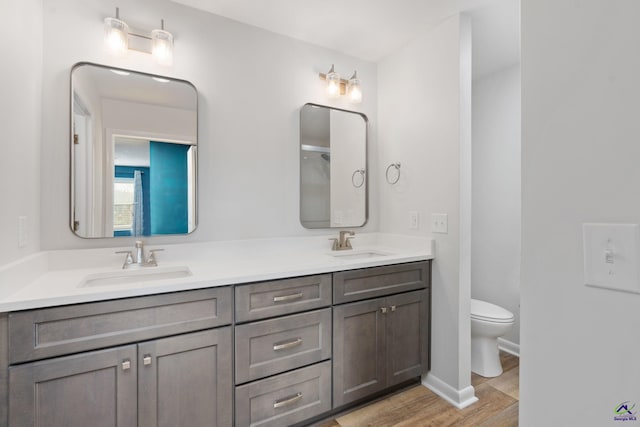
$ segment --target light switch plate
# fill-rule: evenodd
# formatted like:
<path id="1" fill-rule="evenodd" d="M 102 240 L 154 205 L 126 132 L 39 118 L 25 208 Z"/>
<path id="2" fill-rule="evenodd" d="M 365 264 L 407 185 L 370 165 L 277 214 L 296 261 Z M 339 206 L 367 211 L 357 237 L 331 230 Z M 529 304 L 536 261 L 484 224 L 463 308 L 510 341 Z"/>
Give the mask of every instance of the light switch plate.
<path id="1" fill-rule="evenodd" d="M 629 292 L 640 293 L 639 259 L 640 253 L 640 226 L 636 224 L 605 224 L 585 223 L 583 227 L 584 267 L 584 280 L 586 285 Z"/>
<path id="2" fill-rule="evenodd" d="M 419 229 L 419 212 L 417 211 L 409 211 L 409 229 Z"/>
<path id="3" fill-rule="evenodd" d="M 432 233 L 439 233 L 448 234 L 448 214 L 433 213 L 431 216 L 432 222 Z"/>

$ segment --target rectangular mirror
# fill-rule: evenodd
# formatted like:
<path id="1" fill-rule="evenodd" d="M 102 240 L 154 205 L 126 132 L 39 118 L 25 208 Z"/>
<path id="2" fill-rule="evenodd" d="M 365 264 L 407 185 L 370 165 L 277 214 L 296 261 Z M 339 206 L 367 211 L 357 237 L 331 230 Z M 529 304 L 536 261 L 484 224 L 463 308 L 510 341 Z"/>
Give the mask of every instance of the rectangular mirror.
<path id="1" fill-rule="evenodd" d="M 145 236 L 192 233 L 197 224 L 196 206 L 197 162 L 197 91 L 190 82 L 88 63 L 78 63 L 71 70 L 71 228 L 76 235 L 85 238 L 104 238 L 122 236 Z"/>
<path id="2" fill-rule="evenodd" d="M 306 228 L 360 227 L 366 223 L 368 216 L 367 136 L 367 116 L 361 113 L 308 103 L 302 107 L 300 118 L 300 222 Z"/>

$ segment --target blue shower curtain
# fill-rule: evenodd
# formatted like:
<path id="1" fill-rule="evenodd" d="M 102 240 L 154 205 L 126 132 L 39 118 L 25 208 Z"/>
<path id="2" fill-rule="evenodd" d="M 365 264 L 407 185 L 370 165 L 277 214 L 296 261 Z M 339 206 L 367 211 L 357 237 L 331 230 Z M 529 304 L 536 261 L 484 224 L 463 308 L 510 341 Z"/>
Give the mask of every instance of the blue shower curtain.
<path id="1" fill-rule="evenodd" d="M 142 236 L 144 229 L 144 215 L 143 200 L 142 177 L 142 173 L 138 170 L 134 170 L 134 205 L 133 214 L 132 229 L 131 234 L 134 236 Z"/>

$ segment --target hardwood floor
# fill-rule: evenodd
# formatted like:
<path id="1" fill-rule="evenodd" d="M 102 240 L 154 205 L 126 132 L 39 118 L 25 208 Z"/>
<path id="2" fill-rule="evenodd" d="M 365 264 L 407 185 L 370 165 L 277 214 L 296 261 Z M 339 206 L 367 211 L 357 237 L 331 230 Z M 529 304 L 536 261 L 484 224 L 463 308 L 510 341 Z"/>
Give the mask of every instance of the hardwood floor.
<path id="1" fill-rule="evenodd" d="M 430 427 L 450 426 L 511 427 L 518 425 L 519 379 L 519 358 L 503 352 L 501 358 L 504 371 L 501 376 L 494 378 L 484 378 L 472 373 L 472 383 L 479 401 L 463 410 L 457 409 L 423 386 L 416 386 L 402 391 L 366 406 L 345 414 L 339 414 L 336 418 L 318 423 L 316 427 Z"/>

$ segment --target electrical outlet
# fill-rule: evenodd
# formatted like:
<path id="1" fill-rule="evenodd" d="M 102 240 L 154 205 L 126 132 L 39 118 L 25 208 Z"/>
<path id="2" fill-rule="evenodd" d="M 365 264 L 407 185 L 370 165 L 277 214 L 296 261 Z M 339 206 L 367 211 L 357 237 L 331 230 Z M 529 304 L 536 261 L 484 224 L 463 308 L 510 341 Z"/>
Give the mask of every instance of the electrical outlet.
<path id="1" fill-rule="evenodd" d="M 448 234 L 448 214 L 439 214 L 435 213 L 431 215 L 432 223 L 432 233 L 439 233 Z"/>
<path id="2" fill-rule="evenodd" d="M 409 229 L 419 229 L 419 212 L 417 211 L 409 211 Z"/>
<path id="3" fill-rule="evenodd" d="M 22 248 L 23 247 L 27 246 L 28 242 L 28 231 L 27 216 L 18 216 L 18 246 Z"/>

